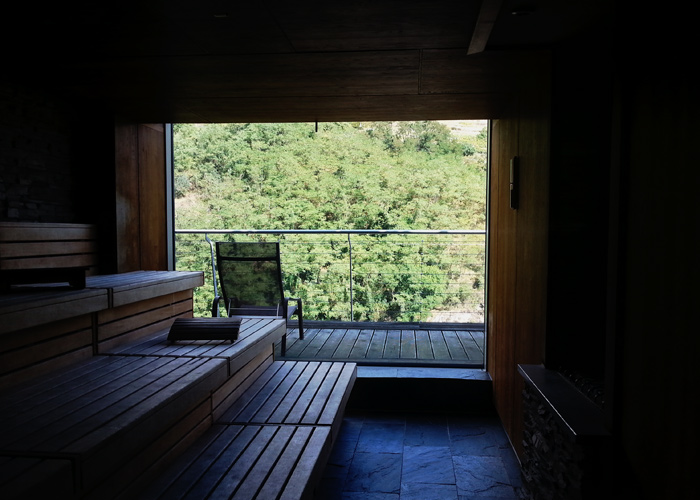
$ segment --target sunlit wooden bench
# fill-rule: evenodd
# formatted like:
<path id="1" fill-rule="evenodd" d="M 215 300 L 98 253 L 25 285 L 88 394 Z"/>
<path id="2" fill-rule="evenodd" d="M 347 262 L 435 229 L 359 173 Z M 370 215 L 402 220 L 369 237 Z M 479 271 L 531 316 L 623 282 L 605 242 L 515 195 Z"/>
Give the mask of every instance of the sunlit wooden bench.
<path id="1" fill-rule="evenodd" d="M 183 271 L 136 271 L 124 273 L 91 276 L 86 279 L 86 289 L 107 290 L 109 308 L 98 312 L 96 319 L 96 352 L 101 353 L 109 350 L 117 346 L 133 342 L 169 327 L 176 317 L 192 317 L 192 306 L 193 289 L 203 285 L 204 281 L 203 272 Z"/>
<path id="2" fill-rule="evenodd" d="M 330 427 L 279 425 L 216 425 L 211 429 L 172 467 L 155 482 L 139 497 L 143 500 L 157 498 L 178 498 L 189 493 L 193 498 L 272 499 L 313 499 L 313 489 L 320 477 L 331 449 Z"/>
<path id="3" fill-rule="evenodd" d="M 357 370 L 355 363 L 298 361 L 274 361 L 255 381 L 217 420 L 218 423 L 239 424 L 279 424 L 327 426 L 331 428 L 333 437 L 337 435 L 343 413 L 356 377 Z"/>
<path id="4" fill-rule="evenodd" d="M 85 288 L 77 289 L 60 285 L 13 286 L 10 293 L 0 293 L 0 389 L 14 385 L 123 344 L 137 340 L 169 327 L 176 317 L 192 317 L 192 289 L 203 284 L 203 272 L 139 271 L 131 273 L 87 277 Z"/>
<path id="5" fill-rule="evenodd" d="M 176 493 L 188 492 L 197 498 L 207 498 L 211 495 L 235 499 L 254 498 L 311 499 L 332 449 L 356 376 L 355 363 L 275 361 L 246 388 L 227 410 L 223 412 L 211 429 L 172 466 L 143 492 L 141 498 L 167 498 Z"/>
<path id="6" fill-rule="evenodd" d="M 286 327 L 282 319 L 267 318 L 244 321 L 241 336 L 235 343 L 225 342 L 184 341 L 174 344 L 167 341 L 167 328 L 129 345 L 120 345 L 111 351 L 7 391 L 0 394 L 0 465 L 0 485 L 4 491 L 16 492 L 19 499 L 28 495 L 51 494 L 51 498 L 111 498 L 121 494 L 129 498 L 207 430 L 211 427 L 216 414 L 220 414 L 273 363 L 274 344 L 280 341 Z"/>
<path id="7" fill-rule="evenodd" d="M 227 375 L 226 363 L 222 360 L 206 358 L 126 357 L 99 356 L 0 395 L 0 456 L 7 457 L 41 459 L 46 470 L 34 470 L 32 489 L 47 494 L 69 482 L 74 485 L 70 496 L 80 497 L 96 490 L 102 492 L 98 496 L 106 498 L 113 486 L 137 476 L 183 441 L 183 437 L 211 424 L 211 394 L 225 382 Z M 25 463 L 26 469 L 9 476 L 8 470 L 0 469 L 0 484 L 4 483 L 8 489 L 18 489 L 16 481 L 33 470 Z M 67 459 L 72 464 L 68 471 L 54 470 Z"/>

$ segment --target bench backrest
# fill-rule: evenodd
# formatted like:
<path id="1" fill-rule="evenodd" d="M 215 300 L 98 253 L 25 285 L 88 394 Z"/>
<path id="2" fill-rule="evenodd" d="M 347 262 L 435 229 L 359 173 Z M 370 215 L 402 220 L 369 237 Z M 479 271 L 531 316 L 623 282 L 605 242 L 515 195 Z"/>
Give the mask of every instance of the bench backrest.
<path id="1" fill-rule="evenodd" d="M 98 261 L 97 246 L 97 226 L 90 224 L 43 223 L 0 222 L 0 271 L 6 270 L 11 271 L 45 269 L 74 268 L 87 268 L 87 275 L 96 274 Z"/>
<path id="2" fill-rule="evenodd" d="M 62 270 L 79 270 L 78 280 L 84 287 L 84 277 L 97 273 L 98 256 L 97 251 L 97 231 L 95 226 L 91 224 L 41 223 L 21 222 L 0 222 L 0 275 L 6 288 L 7 282 L 22 282 L 27 283 L 75 280 L 76 274 L 61 273 Z"/>

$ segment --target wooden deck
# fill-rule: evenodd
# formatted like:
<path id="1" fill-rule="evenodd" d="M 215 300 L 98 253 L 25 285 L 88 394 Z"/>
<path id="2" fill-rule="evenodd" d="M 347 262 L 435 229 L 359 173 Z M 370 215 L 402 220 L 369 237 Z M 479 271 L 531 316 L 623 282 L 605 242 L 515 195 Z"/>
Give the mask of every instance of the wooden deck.
<path id="1" fill-rule="evenodd" d="M 351 361 L 361 365 L 386 366 L 439 366 L 481 368 L 484 363 L 484 326 L 471 324 L 466 325 L 374 323 L 325 323 L 304 321 L 305 333 L 304 340 L 299 340 L 298 330 L 289 325 L 288 331 L 286 356 L 281 356 L 279 345 L 276 352 L 276 359 L 295 360 Z"/>

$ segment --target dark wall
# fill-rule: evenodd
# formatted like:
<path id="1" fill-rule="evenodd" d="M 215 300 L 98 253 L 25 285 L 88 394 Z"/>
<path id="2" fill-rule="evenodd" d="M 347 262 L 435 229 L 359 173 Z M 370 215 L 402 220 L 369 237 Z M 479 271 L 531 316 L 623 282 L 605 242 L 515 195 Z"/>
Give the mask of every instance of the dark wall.
<path id="1" fill-rule="evenodd" d="M 91 223 L 98 222 L 108 204 L 104 200 L 104 192 L 113 192 L 113 157 L 110 153 L 110 143 L 113 139 L 113 125 L 110 119 L 98 119 L 60 95 L 37 89 L 23 82 L 5 82 L 0 85 L 0 220 L 17 221 Z"/>
<path id="2" fill-rule="evenodd" d="M 591 48 L 591 39 L 578 43 L 570 43 L 553 51 L 553 75 L 552 140 L 550 184 L 549 247 L 549 272 L 546 364 L 552 369 L 561 370 L 589 388 L 593 385 L 602 385 L 605 374 L 605 335 L 610 166 L 611 158 L 610 149 L 613 89 L 611 63 L 602 47 L 598 51 Z"/>
<path id="3" fill-rule="evenodd" d="M 2 95 L 0 114 L 0 221 L 76 222 L 79 216 L 78 192 L 73 173 L 74 167 L 72 157 L 74 153 L 71 132 L 73 118 L 64 103 L 58 102 L 51 97 L 18 85 L 6 84 L 0 87 Z"/>
<path id="4" fill-rule="evenodd" d="M 94 111 L 82 108 L 73 100 L 45 89 L 40 89 L 27 81 L 5 81 L 0 84 L 0 221 L 80 223 L 96 223 L 101 234 L 100 250 L 106 255 L 100 259 L 108 272 L 112 269 L 112 256 L 115 196 L 114 123 L 110 115 L 96 115 Z"/>
<path id="5" fill-rule="evenodd" d="M 697 368 L 697 357 L 700 352 L 700 338 L 698 326 L 698 299 L 700 239 L 700 207 L 697 202 L 697 188 L 700 183 L 700 172 L 696 165 L 696 147 L 700 126 L 697 118 L 700 108 L 695 77 L 680 67 L 667 67 L 662 71 L 628 80 L 623 98 L 625 134 L 622 179 L 623 196 L 620 238 L 620 300 L 618 322 L 618 356 L 615 365 L 617 382 L 616 423 L 624 453 L 648 498 L 659 499 L 695 498 L 697 492 L 695 463 L 699 442 L 698 438 L 700 373 Z"/>

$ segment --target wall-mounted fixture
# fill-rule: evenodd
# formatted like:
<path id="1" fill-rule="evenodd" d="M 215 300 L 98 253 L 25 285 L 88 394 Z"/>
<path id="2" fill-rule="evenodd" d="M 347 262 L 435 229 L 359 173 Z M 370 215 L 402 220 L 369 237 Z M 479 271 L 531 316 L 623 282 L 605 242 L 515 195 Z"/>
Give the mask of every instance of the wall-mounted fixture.
<path id="1" fill-rule="evenodd" d="M 519 157 L 516 156 L 511 159 L 510 164 L 510 175 L 509 179 L 510 187 L 510 209 L 517 209 L 519 202 Z"/>

